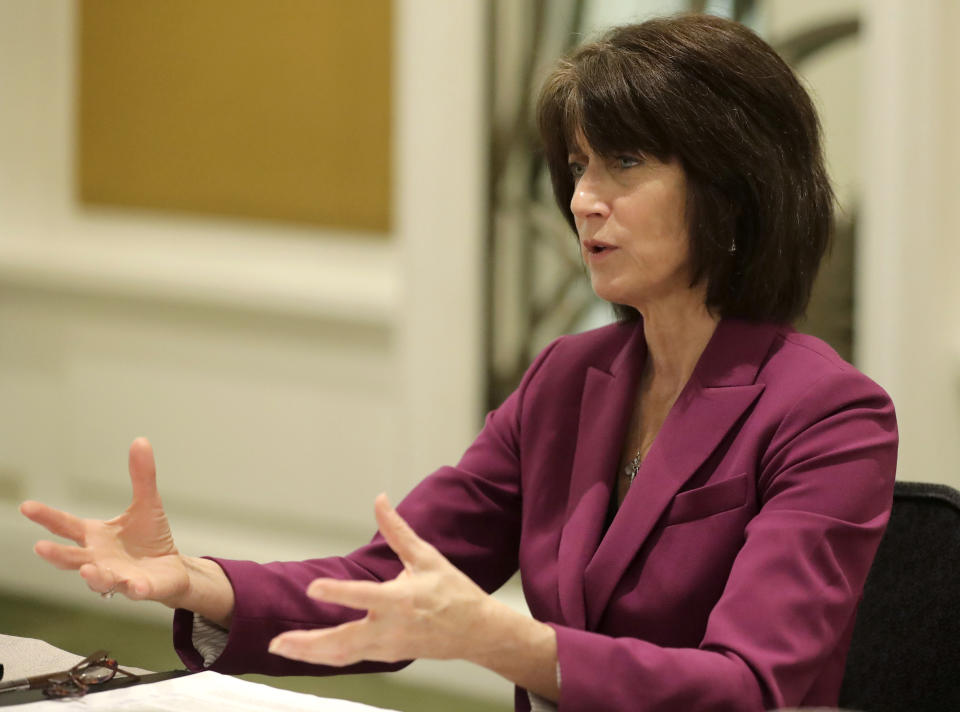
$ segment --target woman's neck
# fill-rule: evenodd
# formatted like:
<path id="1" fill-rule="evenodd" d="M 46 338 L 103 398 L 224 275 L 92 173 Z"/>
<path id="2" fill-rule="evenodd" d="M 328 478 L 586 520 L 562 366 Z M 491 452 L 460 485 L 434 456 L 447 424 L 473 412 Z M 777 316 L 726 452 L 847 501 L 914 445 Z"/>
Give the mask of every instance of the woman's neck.
<path id="1" fill-rule="evenodd" d="M 720 318 L 711 313 L 702 301 L 667 308 L 642 310 L 644 334 L 647 347 L 647 356 L 643 376 L 644 390 L 669 398 L 676 398 L 689 379 L 700 357 L 716 328 Z"/>

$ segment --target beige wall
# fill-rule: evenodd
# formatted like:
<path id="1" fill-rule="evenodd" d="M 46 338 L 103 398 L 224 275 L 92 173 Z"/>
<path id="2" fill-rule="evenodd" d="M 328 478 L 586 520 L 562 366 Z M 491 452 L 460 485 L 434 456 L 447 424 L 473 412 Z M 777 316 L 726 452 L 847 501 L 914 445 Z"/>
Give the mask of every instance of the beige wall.
<path id="1" fill-rule="evenodd" d="M 956 274 L 960 259 L 960 203 L 957 199 L 960 182 L 956 169 L 960 155 L 960 83 L 956 72 L 960 56 L 954 37 L 960 28 L 960 4 L 933 0 L 904 3 L 894 0 L 875 0 L 864 4 L 864 93 L 861 167 L 864 184 L 864 225 L 858 257 L 858 296 L 857 349 L 860 366 L 888 389 L 897 407 L 901 439 L 898 478 L 960 484 L 960 287 Z"/>

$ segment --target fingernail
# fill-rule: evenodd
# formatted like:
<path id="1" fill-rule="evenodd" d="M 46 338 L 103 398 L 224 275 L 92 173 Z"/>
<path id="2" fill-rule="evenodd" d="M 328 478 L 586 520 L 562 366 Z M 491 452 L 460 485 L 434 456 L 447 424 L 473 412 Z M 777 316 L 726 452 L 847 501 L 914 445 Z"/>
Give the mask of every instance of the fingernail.
<path id="1" fill-rule="evenodd" d="M 273 639 L 270 643 L 268 647 L 268 652 L 272 654 L 278 655 L 282 655 L 285 647 L 282 641 L 278 639 Z"/>
<path id="2" fill-rule="evenodd" d="M 322 598 L 325 594 L 326 590 L 323 584 L 317 583 L 312 583 L 308 588 L 307 592 L 310 597 L 318 598 Z"/>

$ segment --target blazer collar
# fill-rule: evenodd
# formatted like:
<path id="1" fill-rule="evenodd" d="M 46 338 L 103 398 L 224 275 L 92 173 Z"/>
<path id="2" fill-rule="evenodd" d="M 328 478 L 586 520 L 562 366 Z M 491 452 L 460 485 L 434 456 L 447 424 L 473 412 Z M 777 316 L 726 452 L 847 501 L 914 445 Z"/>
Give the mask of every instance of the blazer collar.
<path id="1" fill-rule="evenodd" d="M 586 620 L 583 574 L 600 541 L 611 492 L 612 479 L 631 414 L 630 408 L 646 355 L 642 324 L 638 324 L 612 361 L 601 365 L 588 367 L 584 381 L 564 528 L 561 533 L 558 555 L 559 566 L 558 581 L 560 608 L 566 622 L 573 627 L 584 629 Z"/>
<path id="2" fill-rule="evenodd" d="M 607 368 L 589 367 L 585 377 L 565 524 L 558 547 L 560 608 L 568 625 L 592 630 L 596 628 L 615 586 L 677 492 L 698 469 L 764 389 L 755 379 L 779 327 L 722 319 L 708 343 L 692 375 L 671 410 L 644 462 L 646 487 L 630 489 L 620 511 L 627 516 L 617 516 L 604 537 L 603 528 L 640 373 L 647 354 L 641 321 Z"/>

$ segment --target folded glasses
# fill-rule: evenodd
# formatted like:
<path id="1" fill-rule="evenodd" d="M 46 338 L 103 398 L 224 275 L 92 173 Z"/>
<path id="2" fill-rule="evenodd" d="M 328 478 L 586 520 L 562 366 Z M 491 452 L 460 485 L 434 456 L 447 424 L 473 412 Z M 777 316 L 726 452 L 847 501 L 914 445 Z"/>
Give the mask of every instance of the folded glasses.
<path id="1" fill-rule="evenodd" d="M 42 689 L 44 695 L 50 698 L 82 697 L 93 687 L 104 684 L 114 679 L 118 673 L 130 678 L 133 682 L 139 681 L 139 676 L 118 666 L 117 661 L 109 656 L 107 651 L 99 650 L 86 657 L 68 670 L 4 682 L 0 682 L 0 692 L 33 689 Z"/>

